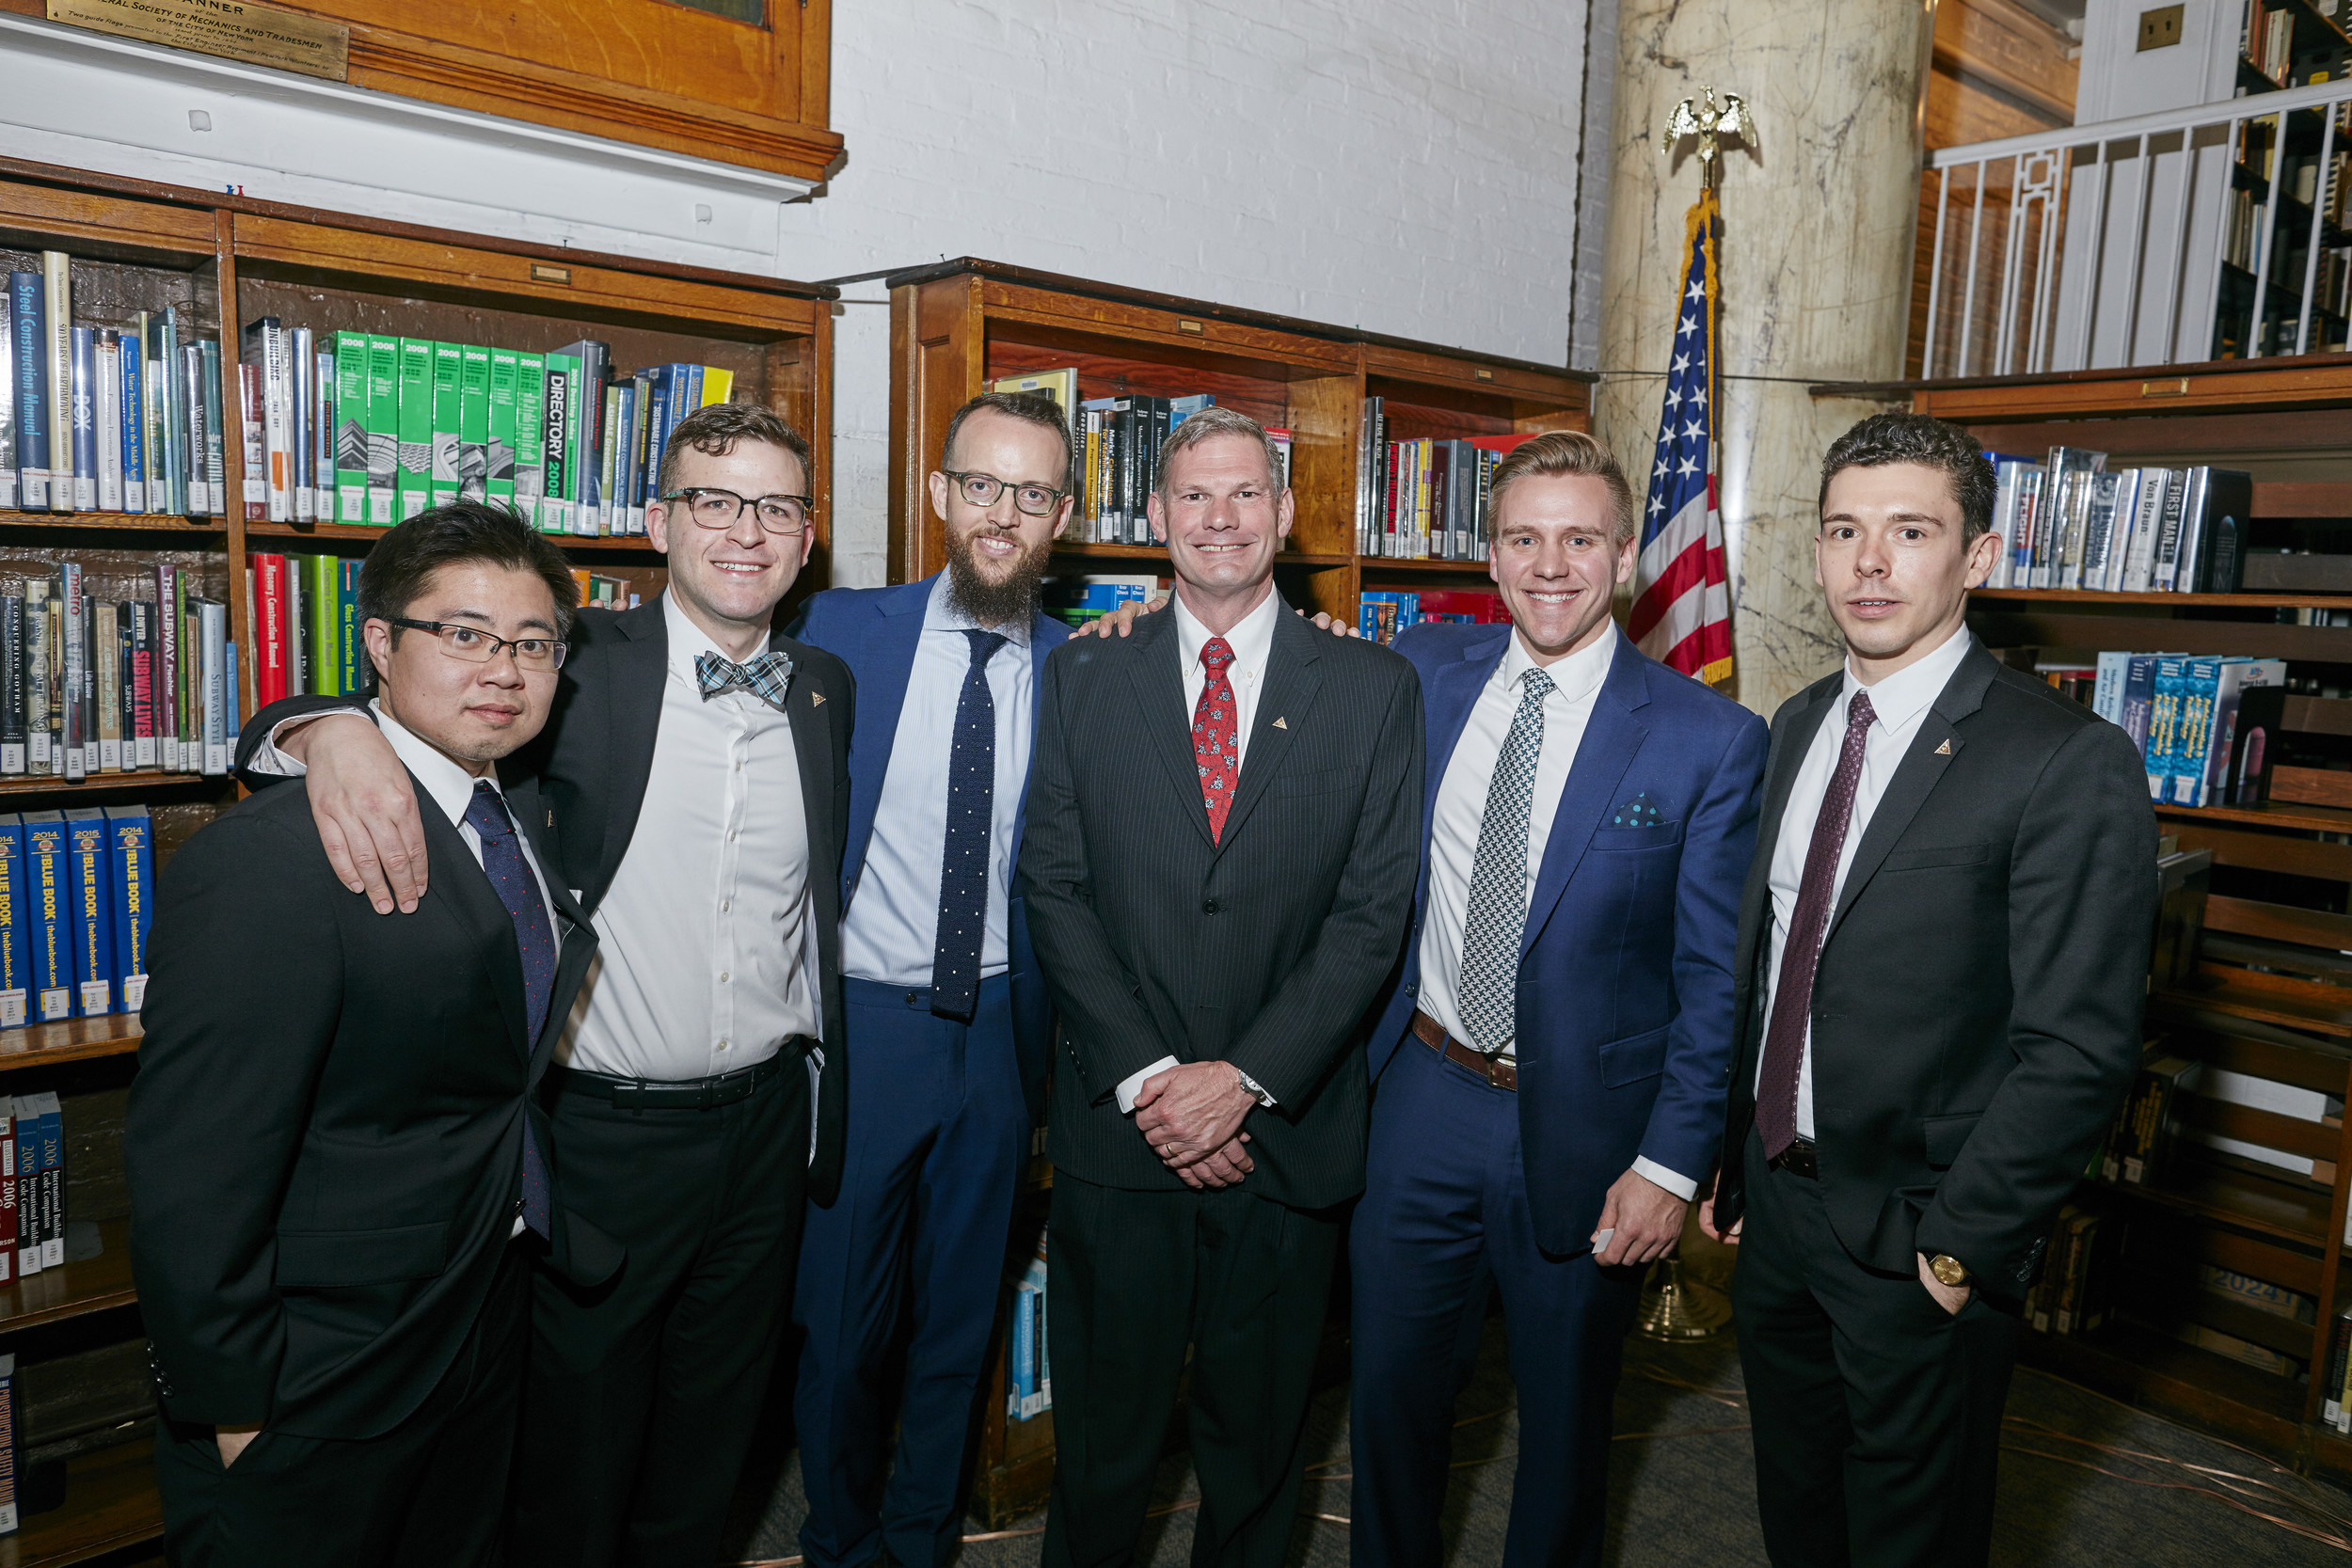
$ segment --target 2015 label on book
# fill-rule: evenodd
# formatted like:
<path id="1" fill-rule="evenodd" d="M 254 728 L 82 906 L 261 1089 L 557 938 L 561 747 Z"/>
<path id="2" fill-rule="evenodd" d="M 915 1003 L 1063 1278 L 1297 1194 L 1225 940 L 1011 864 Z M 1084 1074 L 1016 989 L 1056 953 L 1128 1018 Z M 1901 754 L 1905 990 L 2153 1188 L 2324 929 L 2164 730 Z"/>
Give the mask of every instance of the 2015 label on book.
<path id="1" fill-rule="evenodd" d="M 240 0 L 46 0 L 46 19 L 114 35 L 337 81 L 348 80 L 349 28 L 342 24 Z"/>

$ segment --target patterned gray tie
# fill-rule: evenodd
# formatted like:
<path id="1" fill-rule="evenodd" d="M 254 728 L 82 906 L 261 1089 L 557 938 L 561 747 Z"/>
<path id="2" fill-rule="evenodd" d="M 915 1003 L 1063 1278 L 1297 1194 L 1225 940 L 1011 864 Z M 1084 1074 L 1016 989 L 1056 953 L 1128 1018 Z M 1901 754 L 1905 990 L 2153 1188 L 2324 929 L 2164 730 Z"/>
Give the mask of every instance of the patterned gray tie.
<path id="1" fill-rule="evenodd" d="M 1516 983 L 1527 908 L 1527 852 L 1530 806 L 1544 732 L 1543 702 L 1555 686 L 1542 670 L 1524 673 L 1520 701 L 1497 761 L 1484 806 L 1466 916 L 1459 991 L 1461 1022 L 1474 1045 L 1491 1056 L 1509 1046 L 1515 1036 Z"/>

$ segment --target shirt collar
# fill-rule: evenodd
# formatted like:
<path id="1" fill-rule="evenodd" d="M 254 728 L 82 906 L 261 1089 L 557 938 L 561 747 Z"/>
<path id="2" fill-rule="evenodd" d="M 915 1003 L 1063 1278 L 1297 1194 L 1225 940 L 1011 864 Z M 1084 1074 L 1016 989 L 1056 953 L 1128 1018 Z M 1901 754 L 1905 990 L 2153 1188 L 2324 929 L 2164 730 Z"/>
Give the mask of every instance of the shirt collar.
<path id="1" fill-rule="evenodd" d="M 1972 634 L 1963 624 L 1945 643 L 1915 662 L 1867 688 L 1855 676 L 1850 659 L 1846 666 L 1840 703 L 1840 714 L 1850 707 L 1853 692 L 1867 689 L 1875 720 L 1891 731 L 1900 731 L 1920 716 L 1939 695 L 1973 645 Z"/>
<path id="2" fill-rule="evenodd" d="M 961 633 L 969 630 L 989 630 L 1004 637 L 1013 646 L 1025 649 L 1029 646 L 1034 616 L 1017 617 L 1001 626 L 993 627 L 982 626 L 956 603 L 952 591 L 949 571 L 942 570 L 936 577 L 927 601 L 923 630 Z"/>
<path id="3" fill-rule="evenodd" d="M 1279 593 L 1270 588 L 1264 599 L 1223 637 L 1234 656 L 1234 665 L 1241 669 L 1263 669 L 1268 658 L 1277 617 L 1284 606 Z M 1175 614 L 1182 667 L 1188 672 L 1199 665 L 1201 649 L 1213 635 L 1185 607 L 1180 594 L 1170 594 L 1170 612 Z"/>
<path id="4" fill-rule="evenodd" d="M 675 595 L 665 590 L 660 598 L 666 629 L 668 665 L 671 672 L 691 680 L 695 679 L 695 660 L 701 653 L 709 652 L 723 657 L 727 657 L 676 603 Z M 761 651 L 773 644 L 772 633 Z"/>
<path id="5" fill-rule="evenodd" d="M 1514 629 L 1496 678 L 1507 689 L 1516 687 L 1527 671 L 1542 667 L 1553 683 L 1555 694 L 1572 703 L 1583 701 L 1601 686 L 1613 663 L 1619 638 L 1613 626 L 1591 644 L 1546 666 L 1538 666 Z"/>
<path id="6" fill-rule="evenodd" d="M 377 721 L 381 733 L 395 753 L 453 825 L 462 823 L 480 781 L 389 716 L 378 702 L 372 699 L 369 705 Z M 494 775 L 485 781 L 503 797 Z"/>

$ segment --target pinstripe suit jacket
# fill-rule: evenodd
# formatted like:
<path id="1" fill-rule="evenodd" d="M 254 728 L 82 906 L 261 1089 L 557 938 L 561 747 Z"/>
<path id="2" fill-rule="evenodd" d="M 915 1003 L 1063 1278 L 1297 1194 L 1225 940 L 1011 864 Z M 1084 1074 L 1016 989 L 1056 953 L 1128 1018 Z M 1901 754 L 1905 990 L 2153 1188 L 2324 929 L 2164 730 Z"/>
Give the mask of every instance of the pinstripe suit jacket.
<path id="1" fill-rule="evenodd" d="M 1056 1166 L 1082 1180 L 1119 1188 L 1183 1190 L 1116 1105 L 1116 1085 L 1159 1058 L 1232 1061 L 1278 1101 L 1248 1119 L 1255 1167 L 1246 1189 L 1296 1208 L 1322 1208 L 1353 1197 L 1362 1187 L 1369 1091 L 1362 1046 L 1368 1008 L 1399 964 L 1417 874 L 1424 739 L 1419 680 L 1404 658 L 1369 642 L 1334 639 L 1290 614 L 1279 615 L 1239 784 L 1220 839 L 1212 839 L 1200 789 L 1172 613 L 1144 618 L 1128 640 L 1073 639 L 1047 660 L 1020 868 L 1033 942 L 1064 1022 L 1056 1061 L 1050 1142 Z"/>

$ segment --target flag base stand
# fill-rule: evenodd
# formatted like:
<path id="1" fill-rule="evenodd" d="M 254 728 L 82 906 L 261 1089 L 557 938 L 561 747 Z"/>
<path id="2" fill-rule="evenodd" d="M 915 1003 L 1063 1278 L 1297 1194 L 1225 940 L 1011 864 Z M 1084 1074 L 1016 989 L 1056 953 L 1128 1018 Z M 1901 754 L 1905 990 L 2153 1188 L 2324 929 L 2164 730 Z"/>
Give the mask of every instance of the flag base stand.
<path id="1" fill-rule="evenodd" d="M 1647 1339 L 1670 1342 L 1690 1342 L 1709 1339 L 1721 1333 L 1730 1318 L 1729 1305 L 1717 1293 L 1683 1277 L 1681 1259 L 1670 1256 L 1655 1264 L 1637 1310 L 1635 1333 Z"/>

